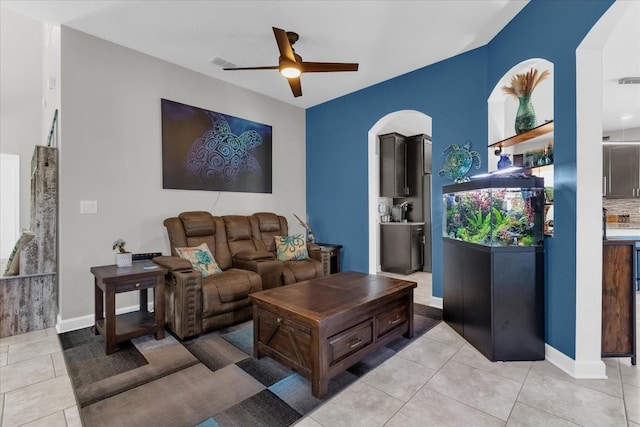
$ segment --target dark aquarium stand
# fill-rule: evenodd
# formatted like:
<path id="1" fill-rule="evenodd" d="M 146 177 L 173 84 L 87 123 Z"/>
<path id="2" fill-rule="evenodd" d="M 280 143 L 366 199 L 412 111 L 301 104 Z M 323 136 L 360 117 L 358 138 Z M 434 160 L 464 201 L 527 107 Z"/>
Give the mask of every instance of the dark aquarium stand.
<path id="1" fill-rule="evenodd" d="M 491 361 L 518 361 L 541 360 L 545 359 L 544 324 L 544 259 L 542 217 L 544 209 L 543 182 L 540 177 L 516 178 L 491 178 L 446 186 L 443 189 L 444 210 L 443 239 L 443 319 L 456 331 Z M 478 200 L 490 198 L 492 206 L 504 206 L 507 211 L 512 207 L 517 209 L 526 203 L 531 226 L 525 233 L 510 233 L 516 236 L 511 242 L 505 238 L 506 232 L 493 232 L 499 221 L 491 220 L 491 232 L 488 238 L 480 242 L 463 241 L 470 233 L 457 233 L 451 225 L 452 218 L 465 224 L 465 214 L 451 211 L 452 194 L 456 195 L 455 200 L 462 201 L 467 194 Z M 504 197 L 504 188 L 511 190 L 508 197 L 519 198 L 518 194 L 527 199 L 525 203 L 503 203 L 495 197 Z M 494 214 L 502 218 L 507 215 L 517 218 L 520 213 L 503 211 Z M 518 242 L 518 238 L 525 234 L 529 237 Z M 497 235 L 503 236 L 503 240 L 497 239 Z M 459 208 L 469 211 L 468 206 Z"/>

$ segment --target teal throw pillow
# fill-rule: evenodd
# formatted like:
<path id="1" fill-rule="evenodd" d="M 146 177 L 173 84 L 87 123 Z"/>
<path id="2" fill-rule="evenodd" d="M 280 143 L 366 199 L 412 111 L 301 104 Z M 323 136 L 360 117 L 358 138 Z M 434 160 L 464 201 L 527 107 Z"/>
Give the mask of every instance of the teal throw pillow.
<path id="1" fill-rule="evenodd" d="M 299 235 L 287 236 L 274 236 L 278 260 L 283 261 L 301 260 L 309 258 L 304 234 L 297 234 Z"/>
<path id="2" fill-rule="evenodd" d="M 222 271 L 215 260 L 206 243 L 203 243 L 196 247 L 189 247 L 175 248 L 180 257 L 186 259 L 191 262 L 193 268 L 201 273 L 203 278 L 213 275 L 221 273 Z"/>

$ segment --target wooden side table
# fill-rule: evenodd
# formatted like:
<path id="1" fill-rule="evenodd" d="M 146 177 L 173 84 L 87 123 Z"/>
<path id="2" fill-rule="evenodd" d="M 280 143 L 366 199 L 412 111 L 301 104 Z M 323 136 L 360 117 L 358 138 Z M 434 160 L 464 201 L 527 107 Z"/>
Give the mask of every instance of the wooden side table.
<path id="1" fill-rule="evenodd" d="M 89 270 L 95 277 L 94 297 L 95 309 L 95 333 L 103 336 L 105 340 L 105 354 L 113 354 L 117 349 L 117 343 L 150 333 L 154 333 L 156 340 L 163 339 L 165 335 L 164 326 L 164 276 L 168 271 L 150 261 L 139 261 L 128 267 L 118 267 L 114 265 L 93 267 Z M 115 316 L 115 294 L 120 293 L 140 290 L 140 310 Z M 148 310 L 148 289 L 152 289 L 154 293 L 154 316 Z"/>
<path id="2" fill-rule="evenodd" d="M 340 272 L 340 252 L 342 245 L 335 244 L 315 243 L 316 245 L 320 247 L 320 261 L 322 262 L 325 275 L 334 274 Z"/>

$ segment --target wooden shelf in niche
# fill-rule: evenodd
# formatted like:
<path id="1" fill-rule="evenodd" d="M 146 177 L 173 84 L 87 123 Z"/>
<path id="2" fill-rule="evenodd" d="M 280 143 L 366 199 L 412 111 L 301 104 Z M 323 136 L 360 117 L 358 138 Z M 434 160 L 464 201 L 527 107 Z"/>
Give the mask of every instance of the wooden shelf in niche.
<path id="1" fill-rule="evenodd" d="M 509 147 L 529 140 L 546 134 L 554 131 L 554 124 L 552 119 L 551 121 L 536 127 L 528 131 L 521 134 L 510 137 L 492 144 L 488 146 L 489 148 L 496 147 Z"/>

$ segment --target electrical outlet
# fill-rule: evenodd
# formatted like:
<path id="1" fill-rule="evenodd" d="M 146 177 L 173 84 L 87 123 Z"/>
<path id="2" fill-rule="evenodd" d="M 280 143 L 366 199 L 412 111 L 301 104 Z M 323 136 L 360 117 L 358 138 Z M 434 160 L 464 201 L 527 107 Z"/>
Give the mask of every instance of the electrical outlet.
<path id="1" fill-rule="evenodd" d="M 80 214 L 97 214 L 97 201 L 80 201 Z"/>

